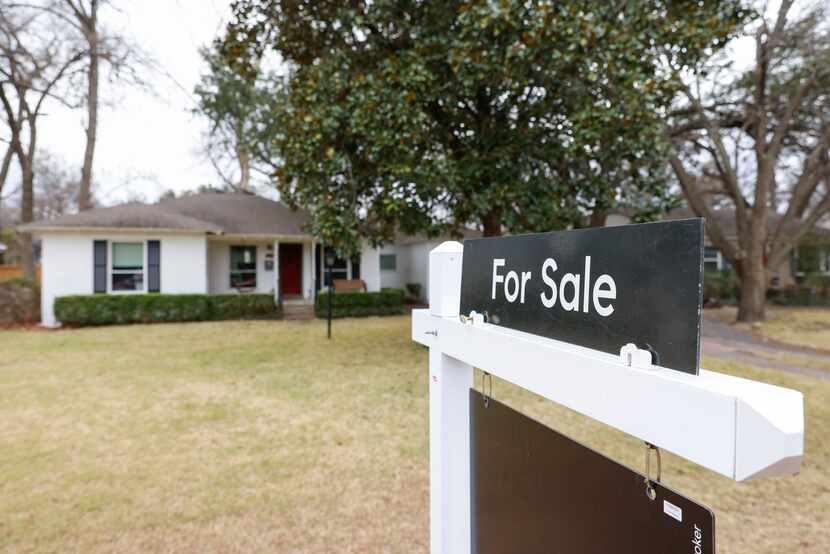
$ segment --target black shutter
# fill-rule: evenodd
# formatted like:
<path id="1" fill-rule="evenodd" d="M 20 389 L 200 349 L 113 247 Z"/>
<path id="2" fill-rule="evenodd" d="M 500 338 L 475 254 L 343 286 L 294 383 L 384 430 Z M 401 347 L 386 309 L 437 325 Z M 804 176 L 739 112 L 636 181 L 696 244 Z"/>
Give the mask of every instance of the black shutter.
<path id="1" fill-rule="evenodd" d="M 95 240 L 93 243 L 93 252 L 94 256 L 93 263 L 93 289 L 94 293 L 107 293 L 107 241 L 101 240 Z"/>
<path id="2" fill-rule="evenodd" d="M 160 240 L 149 240 L 147 244 L 148 248 L 148 292 L 160 292 Z"/>

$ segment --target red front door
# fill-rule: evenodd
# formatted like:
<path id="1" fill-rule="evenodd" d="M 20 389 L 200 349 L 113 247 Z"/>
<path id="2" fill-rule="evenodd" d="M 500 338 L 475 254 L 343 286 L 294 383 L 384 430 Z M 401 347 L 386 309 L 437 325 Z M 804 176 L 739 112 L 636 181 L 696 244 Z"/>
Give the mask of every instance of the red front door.
<path id="1" fill-rule="evenodd" d="M 279 266 L 281 289 L 282 295 L 301 295 L 301 289 L 302 249 L 302 244 L 279 244 Z"/>

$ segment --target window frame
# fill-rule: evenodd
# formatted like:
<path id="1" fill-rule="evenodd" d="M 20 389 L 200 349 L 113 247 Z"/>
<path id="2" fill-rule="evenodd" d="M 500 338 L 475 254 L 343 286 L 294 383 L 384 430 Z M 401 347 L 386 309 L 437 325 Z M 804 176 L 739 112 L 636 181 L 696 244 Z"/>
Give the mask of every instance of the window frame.
<path id="1" fill-rule="evenodd" d="M 107 262 L 107 292 L 110 294 L 142 294 L 147 293 L 148 287 L 147 271 L 148 269 L 148 257 L 147 240 L 138 240 L 110 239 L 106 241 L 108 245 L 107 250 L 108 259 Z M 136 270 L 116 270 L 114 267 L 114 252 L 116 244 L 139 244 L 142 248 L 142 266 L 140 271 Z M 135 274 L 140 273 L 142 277 L 142 285 L 140 289 L 128 290 L 117 290 L 113 288 L 113 275 L 122 275 Z"/>
<path id="2" fill-rule="evenodd" d="M 714 271 L 721 271 L 723 268 L 723 257 L 721 251 L 717 247 L 711 246 L 704 246 L 703 258 L 703 262 L 704 272 L 709 271 L 711 272 L 713 270 L 708 270 L 706 266 L 707 263 L 715 263 L 716 267 Z M 706 249 L 711 249 L 715 251 L 715 254 L 707 256 Z"/>
<path id="3" fill-rule="evenodd" d="M 396 251 L 391 253 L 381 253 L 379 256 L 379 265 L 380 271 L 385 272 L 398 272 L 397 261 L 397 255 Z M 383 262 L 384 258 L 389 258 L 392 257 L 394 267 L 390 268 L 383 268 Z"/>
<path id="4" fill-rule="evenodd" d="M 830 276 L 830 246 L 815 246 L 818 250 L 817 255 L 818 270 L 816 274 L 824 276 Z M 804 277 L 808 274 L 803 269 L 799 269 L 799 262 L 801 245 L 798 245 L 792 249 L 793 263 L 793 276 L 798 277 Z"/>
<path id="5" fill-rule="evenodd" d="M 331 251 L 332 247 L 328 246 L 322 245 L 319 251 L 319 260 L 321 275 L 321 289 L 325 290 L 329 290 L 333 281 L 342 279 L 347 280 L 353 279 L 352 266 L 352 261 L 348 259 L 343 259 L 336 256 L 335 265 L 331 268 L 325 267 L 325 256 L 327 251 Z M 338 267 L 337 262 L 345 262 L 344 266 Z"/>
<path id="6" fill-rule="evenodd" d="M 233 290 L 257 290 L 259 283 L 259 260 L 258 258 L 259 254 L 258 249 L 256 244 L 231 244 L 229 247 L 229 288 Z M 233 260 L 233 252 L 235 248 L 246 249 L 253 249 L 253 269 L 238 270 L 234 269 Z M 254 276 L 254 282 L 253 286 L 243 286 L 245 287 L 234 286 L 233 281 L 234 274 L 250 274 L 251 272 Z"/>

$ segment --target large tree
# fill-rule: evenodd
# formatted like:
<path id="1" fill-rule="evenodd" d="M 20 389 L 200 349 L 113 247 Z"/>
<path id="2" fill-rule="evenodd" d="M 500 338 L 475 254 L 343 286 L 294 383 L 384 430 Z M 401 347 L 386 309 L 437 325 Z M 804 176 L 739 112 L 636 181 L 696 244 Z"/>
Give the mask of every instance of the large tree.
<path id="1" fill-rule="evenodd" d="M 72 91 L 67 87 L 62 88 L 79 68 L 85 54 L 85 46 L 66 39 L 61 23 L 49 12 L 19 6 L 3 1 L 0 5 L 0 108 L 10 147 L 19 164 L 21 180 L 21 223 L 32 222 L 34 214 L 34 189 L 38 124 L 48 104 L 54 102 L 74 107 Z M 33 280 L 35 275 L 31 235 L 23 232 L 20 236 L 20 252 L 25 277 Z"/>
<path id="2" fill-rule="evenodd" d="M 52 31 L 60 34 L 64 42 L 76 45 L 85 45 L 85 67 L 73 84 L 83 93 L 78 107 L 82 106 L 86 109 L 85 142 L 77 202 L 78 210 L 85 210 L 93 207 L 93 173 L 94 155 L 97 139 L 98 115 L 101 102 L 101 89 L 102 69 L 109 69 L 109 77 L 134 86 L 145 87 L 145 82 L 140 73 L 149 66 L 146 55 L 124 36 L 103 25 L 100 18 L 102 9 L 116 10 L 113 0 L 6 0 L 2 3 L 7 11 L 24 17 L 28 14 L 43 14 L 48 16 L 54 24 Z"/>
<path id="3" fill-rule="evenodd" d="M 262 121 L 261 111 L 269 109 L 275 93 L 279 94 L 279 90 L 274 90 L 269 82 L 273 78 L 266 73 L 259 71 L 252 75 L 241 75 L 228 65 L 227 60 L 214 50 L 206 48 L 200 52 L 207 67 L 195 89 L 198 105 L 196 112 L 207 118 L 211 125 L 205 139 L 205 152 L 215 169 L 225 188 L 246 191 L 251 190 L 251 178 L 257 162 L 269 156 L 254 156 L 254 151 L 262 146 L 256 141 L 261 135 L 259 127 Z"/>
<path id="4" fill-rule="evenodd" d="M 795 244 L 830 213 L 830 23 L 821 4 L 806 3 L 794 9 L 792 0 L 784 0 L 775 14 L 766 14 L 748 29 L 754 45 L 754 58 L 748 69 L 741 70 L 717 58 L 700 67 L 684 89 L 682 104 L 677 107 L 669 131 L 677 148 L 670 161 L 691 208 L 706 219 L 709 237 L 736 269 L 742 283 L 738 319 L 749 322 L 763 320 L 769 269 L 776 270 L 787 258 Z M 731 225 L 724 225 L 725 219 L 715 217 L 717 206 L 726 207 L 732 215 Z M 732 235 L 731 226 L 737 231 L 737 241 Z"/>
<path id="5" fill-rule="evenodd" d="M 737 1 L 673 1 L 609 2 L 504 0 L 500 2 L 470 1 L 236 0 L 234 18 L 220 47 L 242 76 L 255 76 L 261 55 L 274 51 L 289 64 L 290 80 L 276 95 L 281 99 L 261 127 L 260 141 L 278 164 L 276 175 L 283 199 L 312 211 L 314 233 L 345 251 L 354 250 L 360 237 L 376 242 L 388 241 L 398 229 L 408 232 L 456 231 L 468 224 L 478 224 L 487 235 L 549 229 L 582 223 L 587 213 L 597 223 L 618 203 L 638 203 L 650 209 L 666 200 L 660 115 L 676 92 L 678 73 L 724 42 L 745 14 Z"/>
<path id="6" fill-rule="evenodd" d="M 125 37 L 103 26 L 100 19 L 101 8 L 111 7 L 112 0 L 40 0 L 39 9 L 46 10 L 67 25 L 67 29 L 72 32 L 86 44 L 86 67 L 84 73 L 84 102 L 86 110 L 85 145 L 77 198 L 78 210 L 85 210 L 93 207 L 93 171 L 94 155 L 97 139 L 98 117 L 100 103 L 100 86 L 102 65 L 121 81 L 137 86 L 145 86 L 140 70 L 147 68 L 146 58 L 137 46 L 133 44 Z M 74 37 L 67 36 L 67 40 L 74 40 Z"/>

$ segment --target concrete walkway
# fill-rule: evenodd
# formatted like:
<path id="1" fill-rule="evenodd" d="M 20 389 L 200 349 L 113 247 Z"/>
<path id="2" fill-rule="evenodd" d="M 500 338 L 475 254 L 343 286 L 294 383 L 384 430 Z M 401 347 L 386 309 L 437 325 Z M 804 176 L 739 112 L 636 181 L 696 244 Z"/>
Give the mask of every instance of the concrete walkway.
<path id="1" fill-rule="evenodd" d="M 707 316 L 704 310 L 701 332 L 701 354 L 703 355 L 765 368 L 775 369 L 830 381 L 830 371 L 807 367 L 810 361 L 817 360 L 830 365 L 830 355 L 825 354 L 808 349 L 775 341 L 763 340 L 749 333 L 727 324 L 711 316 Z M 774 360 L 763 356 L 763 354 L 783 354 L 794 360 L 804 360 L 804 365 Z"/>

